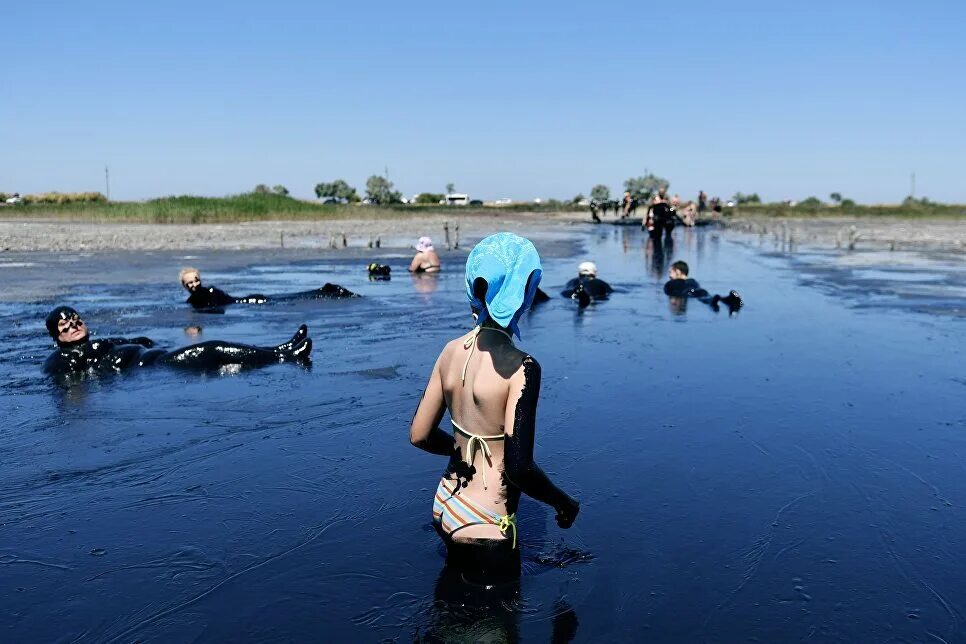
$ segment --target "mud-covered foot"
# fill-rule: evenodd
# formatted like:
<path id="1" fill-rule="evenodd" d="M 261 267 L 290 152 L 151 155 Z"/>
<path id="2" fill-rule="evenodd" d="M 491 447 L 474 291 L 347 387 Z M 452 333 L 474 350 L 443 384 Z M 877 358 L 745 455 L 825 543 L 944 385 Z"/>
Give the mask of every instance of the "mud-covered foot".
<path id="1" fill-rule="evenodd" d="M 290 352 L 299 344 L 308 337 L 307 332 L 308 332 L 307 325 L 303 324 L 298 329 L 291 339 L 287 342 L 276 347 L 277 351 L 282 352 Z"/>
<path id="2" fill-rule="evenodd" d="M 743 301 L 739 294 L 733 290 L 725 297 L 720 300 L 728 307 L 730 313 L 734 313 L 740 310 L 743 306 Z"/>
<path id="3" fill-rule="evenodd" d="M 305 337 L 298 341 L 290 348 L 284 348 L 285 345 L 278 347 L 276 350 L 280 361 L 286 362 L 288 361 L 306 363 L 310 361 L 310 357 L 312 346 L 312 339 Z"/>

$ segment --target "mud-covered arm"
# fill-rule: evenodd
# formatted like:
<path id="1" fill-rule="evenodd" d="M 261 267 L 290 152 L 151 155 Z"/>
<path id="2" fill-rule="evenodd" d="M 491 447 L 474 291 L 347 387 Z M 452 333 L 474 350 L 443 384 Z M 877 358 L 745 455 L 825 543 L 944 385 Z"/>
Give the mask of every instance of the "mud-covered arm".
<path id="1" fill-rule="evenodd" d="M 410 440 L 411 444 L 430 453 L 447 456 L 451 456 L 455 448 L 455 441 L 453 436 L 439 427 L 446 408 L 440 372 L 439 360 L 437 360 L 428 383 L 418 405 L 410 426 Z"/>
<path id="2" fill-rule="evenodd" d="M 113 345 L 139 345 L 147 348 L 151 348 L 155 345 L 154 341 L 149 338 L 142 336 L 130 338 L 117 337 L 105 338 L 95 338 L 91 341 L 101 343 L 109 343 Z"/>
<path id="3" fill-rule="evenodd" d="M 532 498 L 550 505 L 556 510 L 558 524 L 565 528 L 572 524 L 579 510 L 579 503 L 554 485 L 549 478 L 535 462 L 533 456 L 535 440 L 536 409 L 541 385 L 541 367 L 532 357 L 526 356 L 521 367 L 511 378 L 505 418 L 505 474 L 510 483 Z"/>

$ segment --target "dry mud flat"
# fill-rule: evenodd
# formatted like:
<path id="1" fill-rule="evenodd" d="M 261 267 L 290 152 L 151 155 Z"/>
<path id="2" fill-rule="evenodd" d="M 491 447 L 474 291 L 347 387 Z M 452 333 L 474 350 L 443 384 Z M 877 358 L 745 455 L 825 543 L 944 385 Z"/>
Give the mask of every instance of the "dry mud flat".
<path id="1" fill-rule="evenodd" d="M 378 243 L 380 248 L 408 248 L 413 246 L 417 238 L 424 235 L 431 236 L 438 247 L 446 247 L 445 225 L 449 227 L 450 241 L 475 239 L 500 229 L 523 234 L 546 227 L 553 227 L 574 219 L 574 214 L 501 213 L 493 215 L 473 215 L 456 218 L 452 214 L 378 219 L 348 219 L 291 222 L 279 221 L 221 224 L 128 224 L 51 221 L 47 222 L 0 220 L 0 252 L 59 251 L 237 250 L 291 248 L 365 248 Z"/>
<path id="2" fill-rule="evenodd" d="M 937 250 L 966 252 L 966 220 L 938 219 L 917 219 L 884 217 L 803 219 L 769 218 L 736 218 L 724 220 L 724 225 L 733 230 L 769 237 L 790 246 L 803 245 L 832 248 L 872 250 Z"/>

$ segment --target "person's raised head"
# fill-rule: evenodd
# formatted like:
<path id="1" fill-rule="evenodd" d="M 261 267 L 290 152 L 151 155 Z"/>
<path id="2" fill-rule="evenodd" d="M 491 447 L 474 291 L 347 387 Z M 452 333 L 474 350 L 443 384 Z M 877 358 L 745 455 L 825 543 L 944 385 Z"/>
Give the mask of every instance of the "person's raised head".
<path id="1" fill-rule="evenodd" d="M 689 274 L 689 267 L 687 263 L 679 260 L 672 263 L 669 272 L 669 277 L 672 279 L 686 279 Z"/>
<path id="2" fill-rule="evenodd" d="M 590 261 L 586 261 L 578 264 L 578 275 L 583 276 L 596 277 L 597 273 L 597 267 L 595 263 Z"/>
<path id="3" fill-rule="evenodd" d="M 76 310 L 66 306 L 59 306 L 52 310 L 46 318 L 45 325 L 50 336 L 56 341 L 59 346 L 69 346 L 84 341 L 88 338 L 88 329 Z"/>
<path id="4" fill-rule="evenodd" d="M 190 292 L 194 292 L 201 284 L 200 273 L 197 268 L 190 267 L 186 267 L 181 269 L 179 276 L 180 281 L 183 287 Z"/>
<path id="5" fill-rule="evenodd" d="M 429 252 L 435 250 L 432 241 L 430 237 L 424 236 L 419 238 L 415 246 L 416 250 L 420 252 Z"/>
<path id="6" fill-rule="evenodd" d="M 542 268 L 539 255 L 534 246 L 529 240 L 509 232 L 502 232 L 486 237 L 475 246 L 467 258 L 465 275 L 467 296 L 478 325 L 489 322 L 520 336 L 517 322 L 522 313 L 530 308 L 542 275 Z"/>

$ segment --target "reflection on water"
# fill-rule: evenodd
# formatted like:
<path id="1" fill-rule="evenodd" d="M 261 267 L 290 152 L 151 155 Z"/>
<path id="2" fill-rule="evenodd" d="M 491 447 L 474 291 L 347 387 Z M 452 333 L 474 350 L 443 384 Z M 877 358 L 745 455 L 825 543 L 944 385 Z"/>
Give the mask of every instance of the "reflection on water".
<path id="1" fill-rule="evenodd" d="M 271 261 L 209 279 L 229 291 L 290 292 L 336 281 L 364 298 L 231 308 L 225 315 L 203 317 L 189 310 L 166 269 L 155 282 L 129 286 L 91 284 L 63 302 L 82 303 L 87 321 L 103 335 L 148 335 L 167 348 L 192 343 L 185 330 L 204 325 L 204 337 L 265 344 L 305 321 L 316 341 L 312 370 L 279 367 L 218 377 L 155 369 L 56 388 L 39 375 L 39 365 L 50 349 L 41 320 L 51 304 L 0 304 L 0 390 L 6 418 L 0 429 L 0 613 L 5 641 L 603 641 L 960 641 L 964 638 L 966 567 L 957 555 L 966 497 L 966 418 L 961 319 L 917 313 L 919 305 L 868 308 L 881 297 L 874 289 L 828 288 L 853 278 L 833 257 L 829 271 L 752 247 L 744 237 L 707 230 L 676 230 L 673 247 L 651 244 L 633 227 L 574 228 L 585 250 L 577 257 L 547 258 L 543 287 L 559 293 L 578 261 L 591 258 L 617 291 L 608 301 L 579 312 L 571 301 L 555 297 L 523 320 L 520 342 L 544 367 L 536 457 L 583 506 L 572 530 L 559 531 L 545 507 L 524 499 L 518 513 L 522 561 L 520 582 L 487 590 L 453 577 L 431 523 L 431 498 L 444 462 L 409 446 L 406 428 L 441 345 L 469 328 L 462 270 L 405 280 L 400 259 L 393 268 L 403 279 L 369 283 L 363 261 Z M 661 290 L 669 263 L 680 258 L 711 293 L 737 288 L 750 304 L 734 319 L 697 305 L 677 316 Z M 891 268 L 862 266 L 855 279 L 886 281 Z M 963 288 L 962 273 L 942 272 L 950 289 Z"/>

